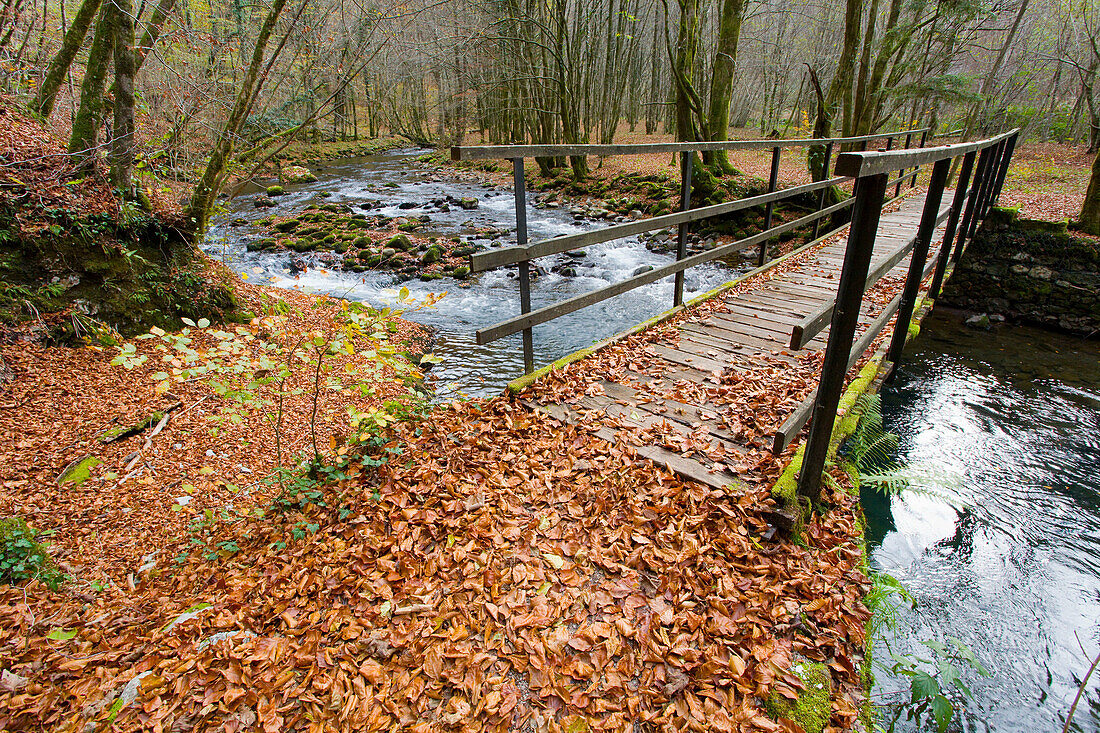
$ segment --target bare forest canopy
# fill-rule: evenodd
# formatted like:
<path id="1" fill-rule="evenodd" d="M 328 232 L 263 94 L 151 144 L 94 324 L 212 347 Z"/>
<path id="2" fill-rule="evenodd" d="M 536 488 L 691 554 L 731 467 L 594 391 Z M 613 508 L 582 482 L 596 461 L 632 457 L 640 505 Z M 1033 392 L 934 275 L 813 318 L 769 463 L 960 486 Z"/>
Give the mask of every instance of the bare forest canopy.
<path id="1" fill-rule="evenodd" d="M 1019 126 L 1032 138 L 1085 142 L 1095 151 L 1100 137 L 1100 0 L 549 0 L 416 0 L 412 2 L 319 0 L 0 0 L 0 88 L 70 134 L 69 152 L 82 167 L 106 158 L 112 185 L 126 198 L 186 182 L 186 212 L 200 232 L 217 196 L 231 178 L 248 178 L 292 143 L 399 136 L 418 144 L 497 143 L 609 143 L 631 133 L 716 141 L 736 135 L 845 136 L 924 126 L 976 136 Z M 715 173 L 731 171 L 719 153 L 704 160 Z M 587 173 L 584 158 L 569 161 L 578 177 Z"/>

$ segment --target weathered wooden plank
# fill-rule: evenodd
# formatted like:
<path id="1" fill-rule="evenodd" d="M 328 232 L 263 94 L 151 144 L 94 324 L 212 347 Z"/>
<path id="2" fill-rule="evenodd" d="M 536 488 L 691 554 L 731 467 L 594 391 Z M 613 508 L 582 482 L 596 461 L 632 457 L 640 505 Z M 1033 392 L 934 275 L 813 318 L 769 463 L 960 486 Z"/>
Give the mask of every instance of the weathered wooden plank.
<path id="1" fill-rule="evenodd" d="M 888 173 L 904 168 L 910 168 L 935 162 L 943 159 L 955 157 L 994 146 L 1016 134 L 1019 130 L 1013 130 L 990 138 L 973 142 L 911 150 L 902 150 L 883 152 L 861 152 L 841 153 L 837 158 L 833 173 L 855 177 L 860 177 Z"/>
<path id="2" fill-rule="evenodd" d="M 629 447 L 637 454 L 667 468 L 678 475 L 714 488 L 722 489 L 740 483 L 735 475 L 723 467 L 719 470 L 709 470 L 698 463 L 659 447 L 642 445 Z M 531 409 L 543 412 L 565 424 L 577 424 L 582 422 L 579 417 L 560 405 L 545 405 L 525 401 L 526 405 Z M 618 431 L 606 427 L 597 429 L 596 435 L 609 443 L 615 444 L 619 439 Z"/>
<path id="3" fill-rule="evenodd" d="M 452 146 L 451 157 L 453 161 L 472 160 L 578 156 L 582 155 L 604 156 L 724 150 L 749 150 L 773 148 L 799 148 L 817 145 L 866 142 L 925 131 L 931 128 L 919 130 L 885 133 L 847 138 L 738 140 L 728 141 L 630 144 L 558 144 L 536 145 L 460 146 Z"/>

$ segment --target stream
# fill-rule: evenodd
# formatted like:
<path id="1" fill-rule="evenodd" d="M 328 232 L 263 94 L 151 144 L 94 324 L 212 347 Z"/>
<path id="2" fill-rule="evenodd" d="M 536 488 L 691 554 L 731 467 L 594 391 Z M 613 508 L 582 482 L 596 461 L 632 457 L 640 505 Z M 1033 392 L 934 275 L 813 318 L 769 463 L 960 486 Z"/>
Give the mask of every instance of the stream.
<path id="1" fill-rule="evenodd" d="M 917 341 L 906 354 L 894 382 L 882 393 L 885 428 L 901 437 L 901 461 L 935 479 L 921 483 L 944 498 L 912 494 L 886 501 L 879 495 L 864 496 L 872 566 L 899 579 L 916 599 L 916 609 L 901 616 L 896 638 L 887 637 L 893 650 L 929 656 L 921 640 L 955 637 L 967 644 L 992 674 L 986 679 L 966 669 L 963 675 L 975 698 L 961 703 L 961 731 L 1059 731 L 1093 657 L 1100 651 L 1100 344 L 1023 327 L 1002 328 L 990 333 L 962 328 L 959 315 L 935 312 L 925 321 Z M 1100 731 L 1100 680 L 1094 674 L 1074 716 L 1072 730 Z M 877 669 L 880 694 L 909 684 Z M 875 649 L 877 659 L 886 659 L 885 642 Z"/>
<path id="2" fill-rule="evenodd" d="M 463 283 L 452 279 L 398 283 L 391 272 L 349 273 L 320 264 L 315 254 L 299 255 L 288 252 L 247 252 L 246 241 L 260 238 L 262 232 L 247 226 L 229 226 L 232 219 L 256 220 L 273 214 L 286 215 L 299 212 L 310 203 L 356 204 L 366 200 L 382 200 L 383 207 L 371 211 L 393 217 L 426 213 L 421 207 L 399 209 L 399 204 L 422 203 L 445 196 L 478 198 L 477 210 L 431 211 L 431 236 L 460 236 L 475 244 L 494 245 L 467 232 L 476 226 L 492 226 L 510 232 L 495 244 L 515 245 L 514 193 L 477 183 L 449 180 L 434 171 L 415 167 L 414 158 L 425 151 L 415 150 L 331 161 L 310 168 L 319 176 L 315 183 L 286 186 L 286 194 L 275 198 L 275 208 L 255 208 L 248 192 L 234 200 L 213 222 L 204 248 L 238 273 L 279 286 L 363 301 L 377 307 L 394 304 L 400 286 L 408 287 L 413 299 L 422 299 L 428 292 L 448 292 L 434 308 L 407 313 L 407 318 L 435 329 L 434 352 L 443 362 L 432 370 L 438 399 L 498 394 L 508 382 L 524 373 L 520 333 L 483 346 L 476 345 L 475 331 L 520 313 L 515 270 L 501 269 L 473 276 Z M 536 368 L 643 321 L 672 307 L 672 278 L 666 278 L 534 328 Z M 633 237 L 585 248 L 586 256 L 576 264 L 577 277 L 566 277 L 549 272 L 532 282 L 533 309 L 627 279 L 640 267 L 666 264 L 672 256 L 651 251 Z M 529 241 L 606 226 L 606 222 L 577 221 L 566 208 L 535 208 L 531 193 L 527 193 Z M 733 272 L 721 264 L 710 264 L 690 269 L 685 275 L 685 300 L 731 279 Z M 314 263 L 306 272 L 294 275 L 289 264 L 292 256 Z M 538 260 L 545 269 L 565 260 L 565 254 Z"/>

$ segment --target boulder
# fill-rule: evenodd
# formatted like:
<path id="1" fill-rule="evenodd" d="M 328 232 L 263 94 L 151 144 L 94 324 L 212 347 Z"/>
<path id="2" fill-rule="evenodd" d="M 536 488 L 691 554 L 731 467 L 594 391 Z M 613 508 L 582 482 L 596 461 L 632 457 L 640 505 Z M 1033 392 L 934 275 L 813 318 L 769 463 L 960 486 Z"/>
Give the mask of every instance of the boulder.
<path id="1" fill-rule="evenodd" d="M 458 202 L 460 207 L 465 210 L 471 210 L 479 208 L 479 202 L 477 198 L 471 197 L 462 197 Z"/>
<path id="2" fill-rule="evenodd" d="M 387 247 L 402 251 L 407 251 L 413 247 L 412 243 L 408 236 L 404 234 L 396 234 L 387 241 L 385 245 Z"/>
<path id="3" fill-rule="evenodd" d="M 255 197 L 253 201 L 254 208 L 267 208 L 276 206 L 276 203 L 270 196 L 261 194 Z"/>
<path id="4" fill-rule="evenodd" d="M 282 177 L 285 182 L 292 184 L 315 182 L 318 178 L 307 168 L 303 166 L 290 166 L 282 170 Z"/>
<path id="5" fill-rule="evenodd" d="M 277 185 L 273 185 L 266 188 L 266 194 L 269 196 L 277 196 L 284 195 L 285 192 L 282 186 Z"/>

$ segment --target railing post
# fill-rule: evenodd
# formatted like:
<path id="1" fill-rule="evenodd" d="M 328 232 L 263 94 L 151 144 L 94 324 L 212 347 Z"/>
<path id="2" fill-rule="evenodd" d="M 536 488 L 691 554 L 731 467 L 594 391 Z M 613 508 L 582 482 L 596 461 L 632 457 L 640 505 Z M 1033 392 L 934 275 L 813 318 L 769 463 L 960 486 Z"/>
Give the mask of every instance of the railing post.
<path id="1" fill-rule="evenodd" d="M 1002 164 L 997 179 L 992 199 L 994 206 L 998 202 L 1007 174 L 1019 135 L 1018 131 L 1006 140 Z"/>
<path id="2" fill-rule="evenodd" d="M 981 168 L 980 178 L 975 182 L 978 184 L 974 210 L 967 233 L 968 239 L 973 239 L 985 214 L 986 198 L 997 159 L 997 145 L 992 145 L 984 151 L 988 153 L 985 166 Z"/>
<path id="3" fill-rule="evenodd" d="M 513 165 L 517 236 L 517 246 L 526 247 L 528 243 L 524 169 L 524 158 L 513 158 Z M 519 263 L 520 309 L 523 314 L 529 313 L 531 309 L 530 281 L 531 281 L 530 261 L 526 259 Z M 533 337 L 533 329 L 529 327 L 522 331 L 524 367 L 526 375 L 534 372 Z"/>
<path id="4" fill-rule="evenodd" d="M 895 190 L 895 197 L 900 196 L 901 191 L 904 181 L 904 175 L 906 171 L 906 167 L 898 171 L 899 178 Z M 911 133 L 906 135 L 905 142 L 905 147 L 907 150 L 910 146 L 912 137 Z"/>
<path id="5" fill-rule="evenodd" d="M 693 151 L 681 152 L 681 178 L 680 211 L 688 211 L 691 207 L 692 175 L 692 165 Z M 684 223 L 678 225 L 678 234 L 676 254 L 676 260 L 680 261 L 686 256 L 687 248 L 688 224 Z M 683 302 L 684 279 L 685 275 L 684 270 L 675 274 L 674 283 L 674 306 L 680 306 Z"/>
<path id="6" fill-rule="evenodd" d="M 982 170 L 989 164 L 990 148 L 985 148 L 981 150 L 974 170 L 973 179 L 967 199 L 964 216 L 958 231 L 957 239 L 952 256 L 952 261 L 958 261 L 963 245 L 969 234 L 974 217 L 977 196 L 982 180 Z"/>
<path id="7" fill-rule="evenodd" d="M 928 130 L 926 129 L 921 132 L 920 141 L 918 145 L 919 148 L 924 148 L 927 141 Z M 910 184 L 910 188 L 914 188 L 916 186 L 919 166 L 915 166 L 913 175 Z"/>
<path id="8" fill-rule="evenodd" d="M 946 268 L 947 263 L 951 255 L 951 248 L 958 225 L 962 208 L 966 199 L 966 195 L 976 156 L 973 151 L 965 155 L 956 185 L 952 206 L 946 225 L 936 268 L 929 289 L 929 297 L 933 299 L 938 298 Z"/>
<path id="9" fill-rule="evenodd" d="M 950 170 L 950 158 L 938 161 L 934 164 L 915 243 L 911 255 L 910 264 L 897 313 L 892 339 L 885 359 L 896 367 L 906 341 L 909 325 L 922 278 L 932 237 L 935 231 L 942 195 Z"/>
<path id="10" fill-rule="evenodd" d="M 777 190 L 781 150 L 781 147 L 774 147 L 772 153 L 771 167 L 768 192 L 771 193 Z M 765 231 L 771 228 L 774 208 L 774 202 L 767 202 L 765 215 L 764 230 Z M 768 241 L 766 240 L 761 242 L 758 260 L 758 267 L 762 267 L 767 260 L 767 249 Z"/>
<path id="11" fill-rule="evenodd" d="M 1007 150 L 1008 140 L 1004 139 L 996 147 L 995 163 L 991 168 L 983 202 L 982 219 L 986 218 L 990 209 L 993 205 L 998 182 L 1000 180 L 1001 172 L 1004 168 Z"/>
<path id="12" fill-rule="evenodd" d="M 797 492 L 814 503 L 819 499 L 821 480 L 853 342 L 889 174 L 878 174 L 856 180 L 854 193 L 855 199 L 848 243 L 845 252 L 822 370 L 813 410 L 810 432 L 803 459 Z"/>
<path id="13" fill-rule="evenodd" d="M 823 165 L 823 180 L 829 179 L 829 167 L 834 143 L 830 141 L 825 148 L 825 155 Z M 819 194 L 817 210 L 819 213 L 824 207 L 824 202 L 827 188 L 823 188 Z M 821 223 L 822 220 L 819 218 L 814 221 L 814 225 L 812 239 L 817 239 L 819 235 Z"/>

